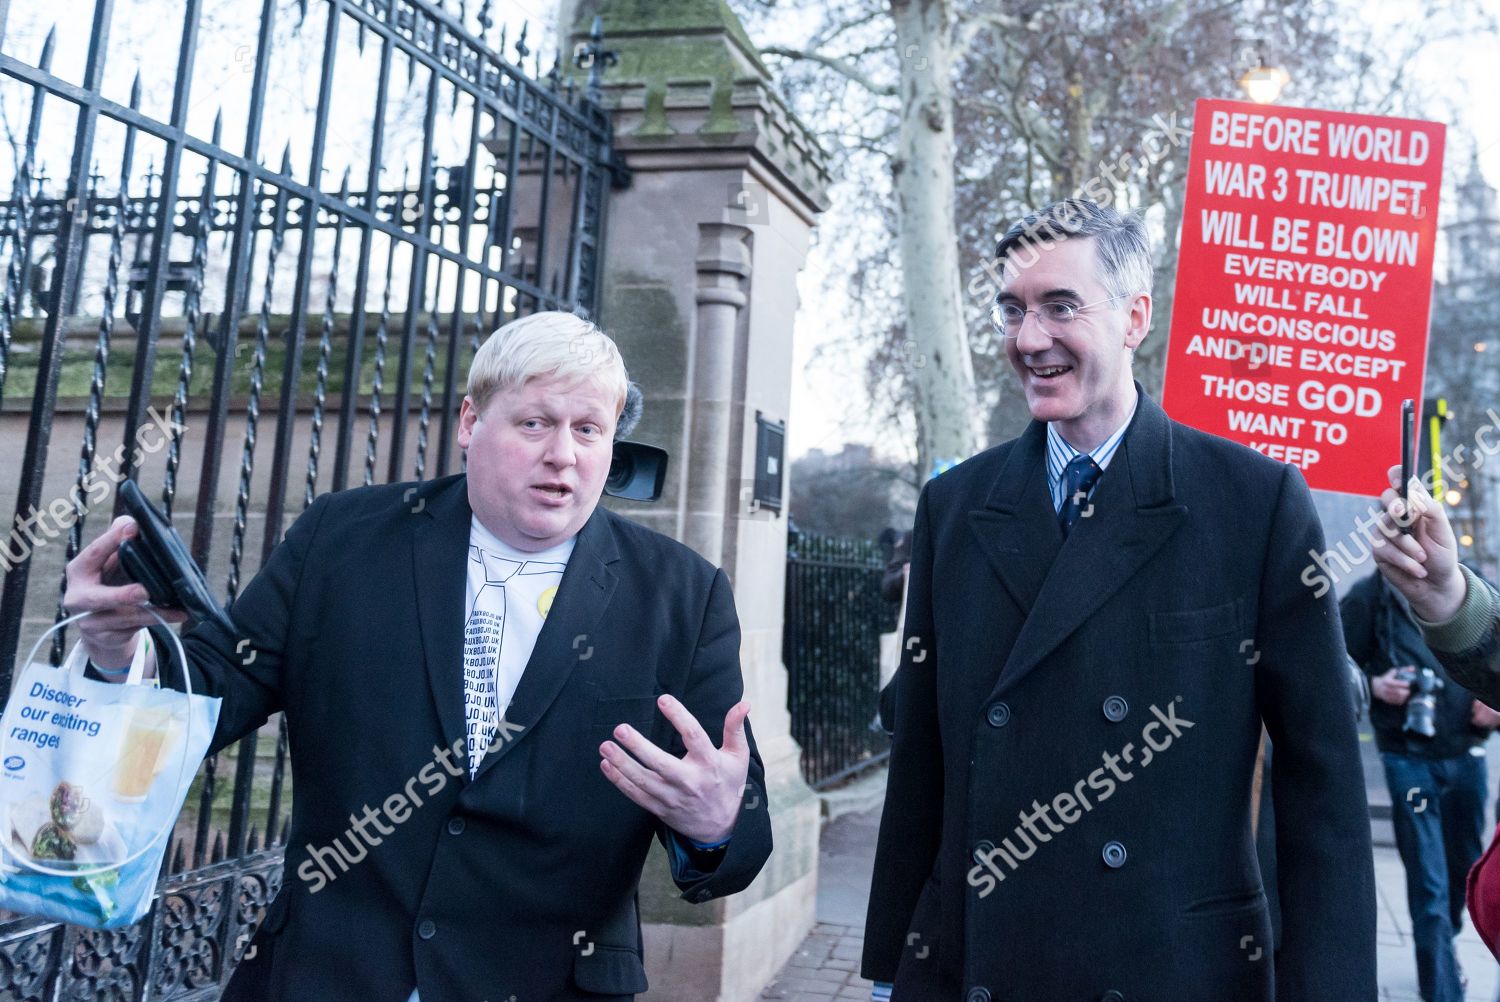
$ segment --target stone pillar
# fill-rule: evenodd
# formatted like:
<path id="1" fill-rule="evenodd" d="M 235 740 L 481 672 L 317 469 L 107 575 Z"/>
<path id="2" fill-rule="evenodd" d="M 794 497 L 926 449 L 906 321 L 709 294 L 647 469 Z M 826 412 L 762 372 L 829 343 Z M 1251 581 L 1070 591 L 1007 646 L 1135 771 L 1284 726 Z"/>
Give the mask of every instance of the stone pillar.
<path id="1" fill-rule="evenodd" d="M 790 735 L 785 668 L 781 659 L 786 539 L 785 517 L 749 501 L 756 457 L 756 414 L 784 422 L 789 410 L 796 286 L 828 180 L 822 151 L 781 100 L 743 27 L 721 0 L 571 0 L 575 42 L 583 39 L 595 14 L 602 18 L 606 46 L 621 58 L 604 76 L 605 101 L 614 111 L 616 148 L 632 175 L 629 187 L 611 193 L 606 227 L 599 322 L 615 337 L 646 398 L 644 419 L 633 438 L 666 448 L 672 456 L 665 495 L 657 505 L 610 502 L 616 509 L 692 546 L 726 571 L 733 585 L 742 629 L 742 664 L 755 734 L 767 771 L 776 849 L 762 874 L 747 892 L 702 906 L 681 902 L 658 852 L 648 868 L 641 895 L 651 1001 L 656 1002 L 750 1002 L 788 959 L 814 923 L 819 806 L 800 775 L 800 751 Z"/>
<path id="2" fill-rule="evenodd" d="M 732 485 L 738 474 L 731 466 L 736 419 L 734 394 L 737 371 L 737 336 L 748 298 L 744 289 L 751 270 L 749 228 L 729 223 L 700 223 L 698 256 L 696 260 L 696 334 L 694 341 L 689 455 L 692 463 L 683 465 L 692 476 L 686 485 L 686 518 L 682 540 L 716 564 L 724 563 L 726 531 L 737 501 Z"/>

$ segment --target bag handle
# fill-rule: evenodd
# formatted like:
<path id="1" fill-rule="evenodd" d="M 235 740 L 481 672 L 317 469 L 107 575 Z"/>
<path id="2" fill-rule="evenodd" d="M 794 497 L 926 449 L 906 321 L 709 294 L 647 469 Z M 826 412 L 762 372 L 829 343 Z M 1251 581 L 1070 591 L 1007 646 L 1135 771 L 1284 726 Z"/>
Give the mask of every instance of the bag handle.
<path id="1" fill-rule="evenodd" d="M 143 629 L 144 636 L 136 646 L 127 677 L 119 684 L 132 685 L 141 684 L 150 650 L 154 647 L 150 632 Z M 84 677 L 90 660 L 85 653 L 84 644 L 80 640 L 72 648 L 60 669 L 75 677 Z M 159 621 L 167 625 L 161 617 L 157 616 Z M 148 607 L 148 611 L 156 612 Z"/>
<path id="2" fill-rule="evenodd" d="M 65 869 L 50 867 L 29 858 L 23 858 L 10 847 L 9 817 L 0 818 L 6 830 L 0 831 L 0 858 L 8 858 L 21 868 L 37 873 L 70 878 L 88 877 L 119 870 L 150 852 L 170 834 L 178 819 L 175 815 L 166 820 L 162 828 L 138 850 L 117 862 L 86 869 L 79 868 Z M 151 613 L 172 640 L 183 668 L 183 692 L 189 703 L 184 729 L 181 758 L 178 775 L 178 787 L 182 786 L 190 766 L 194 771 L 197 765 L 190 762 L 190 755 L 193 715 L 190 703 L 193 692 L 187 657 L 180 639 L 169 623 L 149 604 L 134 607 L 142 608 Z M 51 635 L 92 614 L 94 610 L 87 610 L 67 617 L 54 624 L 39 637 L 23 663 L 29 668 L 44 643 Z M 139 684 L 144 664 L 144 644 L 139 644 L 126 684 Z M 87 662 L 81 653 L 83 645 L 79 642 L 63 666 L 56 669 L 82 674 L 83 668 L 74 666 L 73 661 Z M 6 749 L 8 733 L 0 727 L 0 762 L 9 756 Z"/>

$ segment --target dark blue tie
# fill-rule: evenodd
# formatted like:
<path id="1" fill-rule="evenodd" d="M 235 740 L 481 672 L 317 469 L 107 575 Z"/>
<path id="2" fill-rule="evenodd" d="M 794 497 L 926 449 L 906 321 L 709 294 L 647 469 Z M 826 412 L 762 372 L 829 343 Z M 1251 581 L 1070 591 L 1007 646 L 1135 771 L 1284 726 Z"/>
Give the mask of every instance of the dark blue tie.
<path id="1" fill-rule="evenodd" d="M 1092 514 L 1092 506 L 1088 501 L 1088 495 L 1102 474 L 1102 470 L 1088 454 L 1079 454 L 1067 464 L 1063 472 L 1064 494 L 1063 502 L 1058 514 L 1060 524 L 1065 535 L 1085 512 Z"/>

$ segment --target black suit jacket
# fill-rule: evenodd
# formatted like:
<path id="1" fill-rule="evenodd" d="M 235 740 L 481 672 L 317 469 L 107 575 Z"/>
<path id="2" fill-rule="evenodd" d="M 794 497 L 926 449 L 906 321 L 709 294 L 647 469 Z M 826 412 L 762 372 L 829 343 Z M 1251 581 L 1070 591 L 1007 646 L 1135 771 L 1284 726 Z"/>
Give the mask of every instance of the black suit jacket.
<path id="1" fill-rule="evenodd" d="M 1045 425 L 1034 421 L 1020 438 L 988 451 L 928 483 L 917 512 L 902 666 L 897 675 L 899 709 L 867 921 L 863 973 L 874 980 L 894 981 L 897 1002 L 940 1000 L 1271 1000 L 1369 999 L 1375 996 L 1375 916 L 1369 820 L 1337 612 L 1331 593 L 1318 600 L 1298 577 L 1323 536 L 1299 470 L 1172 421 L 1142 392 L 1135 417 L 1083 517 L 1064 540 L 1051 504 L 1044 465 Z M 1274 742 L 1274 795 L 1285 940 L 1274 970 L 1268 917 L 1250 826 L 1250 788 L 1263 720 Z"/>
<path id="2" fill-rule="evenodd" d="M 598 747 L 622 721 L 681 756 L 682 742 L 654 704 L 661 692 L 679 697 L 718 744 L 726 712 L 742 695 L 737 617 L 726 577 L 682 544 L 599 508 L 583 528 L 494 747 L 471 782 L 465 759 L 462 675 L 465 568 L 471 513 L 462 475 L 416 484 L 365 488 L 321 496 L 299 517 L 230 610 L 250 646 L 202 624 L 184 638 L 195 687 L 224 699 L 213 748 L 226 746 L 283 709 L 288 727 L 294 792 L 284 883 L 225 998 L 403 1002 L 415 983 L 424 1001 L 626 999 L 646 989 L 635 892 L 652 836 L 667 839 L 666 826 L 618 792 L 600 773 Z M 755 877 L 772 849 L 763 771 L 751 737 L 752 759 L 738 824 L 716 867 L 673 866 L 683 896 L 696 903 L 741 890 Z M 365 822 L 366 840 L 352 831 L 368 805 L 382 823 Z M 325 851 L 336 841 L 355 862 L 347 869 Z M 455 776 L 441 763 L 441 752 L 457 747 Z"/>

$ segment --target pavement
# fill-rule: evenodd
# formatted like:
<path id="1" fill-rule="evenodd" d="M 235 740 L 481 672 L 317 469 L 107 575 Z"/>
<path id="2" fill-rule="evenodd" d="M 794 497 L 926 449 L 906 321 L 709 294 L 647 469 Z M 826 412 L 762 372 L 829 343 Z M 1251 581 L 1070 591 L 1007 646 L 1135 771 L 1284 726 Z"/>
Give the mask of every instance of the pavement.
<path id="1" fill-rule="evenodd" d="M 828 1002 L 870 998 L 871 983 L 858 975 L 864 921 L 885 777 L 882 769 L 825 798 L 825 813 L 834 815 L 825 822 L 821 838 L 815 927 L 795 954 L 760 997 L 783 1002 Z M 1410 919 L 1407 911 L 1404 869 L 1395 848 L 1390 821 L 1391 800 L 1371 735 L 1366 731 L 1360 735 L 1371 815 L 1377 897 L 1377 953 L 1379 1002 L 1419 1002 Z M 1500 967 L 1467 922 L 1455 941 L 1459 960 L 1470 981 L 1465 1002 L 1495 1002 L 1500 991 Z M 1493 737 L 1487 747 L 1489 766 L 1489 811 L 1493 811 L 1500 782 L 1500 737 Z M 1495 822 L 1491 813 L 1487 830 L 1492 830 Z"/>

